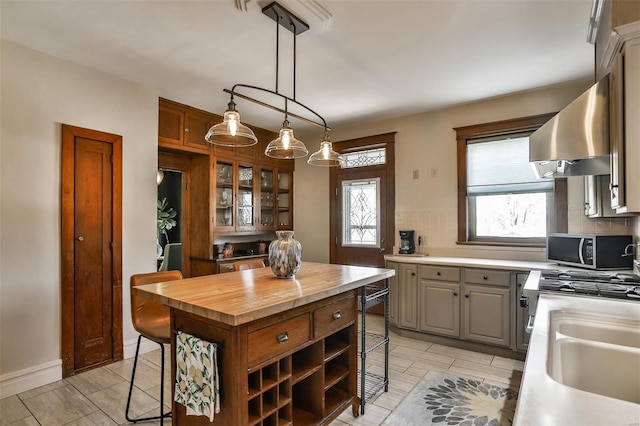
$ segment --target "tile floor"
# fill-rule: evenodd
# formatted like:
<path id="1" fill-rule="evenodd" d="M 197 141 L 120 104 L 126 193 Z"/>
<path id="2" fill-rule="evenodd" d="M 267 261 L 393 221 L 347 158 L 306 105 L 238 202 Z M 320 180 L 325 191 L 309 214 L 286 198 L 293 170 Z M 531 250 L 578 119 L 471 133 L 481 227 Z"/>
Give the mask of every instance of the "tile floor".
<path id="1" fill-rule="evenodd" d="M 133 359 L 128 359 L 0 400 L 0 425 L 25 426 L 37 425 L 50 426 L 64 425 L 85 426 L 95 425 L 106 426 L 128 424 L 124 415 Z M 413 387 L 431 370 L 444 371 L 504 387 L 519 388 L 524 362 L 402 337 L 392 333 L 389 348 L 389 392 L 380 394 L 365 406 L 365 414 L 354 419 L 349 408 L 333 422 L 332 426 L 356 425 L 379 426 Z M 160 350 L 141 355 L 132 400 L 132 416 L 156 415 L 159 401 L 159 390 Z M 368 371 L 378 374 L 383 374 L 384 363 L 383 348 L 367 356 Z M 382 330 L 381 317 L 367 316 L 367 328 L 372 331 Z M 165 371 L 165 395 L 170 395 L 170 372 L 168 362 Z M 137 424 L 160 424 L 156 421 Z M 164 405 L 168 405 L 167 396 Z"/>

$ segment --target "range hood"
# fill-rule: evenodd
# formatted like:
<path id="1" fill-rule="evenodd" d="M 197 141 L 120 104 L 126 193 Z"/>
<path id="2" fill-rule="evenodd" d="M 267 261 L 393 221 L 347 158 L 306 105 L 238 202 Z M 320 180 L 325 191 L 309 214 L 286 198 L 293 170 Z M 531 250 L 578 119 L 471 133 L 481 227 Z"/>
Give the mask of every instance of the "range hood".
<path id="1" fill-rule="evenodd" d="M 544 178 L 587 175 L 604 175 L 610 173 L 609 125 L 608 106 L 608 76 L 606 76 L 581 95 L 540 128 L 530 135 L 529 146 L 529 158 L 537 178 Z"/>

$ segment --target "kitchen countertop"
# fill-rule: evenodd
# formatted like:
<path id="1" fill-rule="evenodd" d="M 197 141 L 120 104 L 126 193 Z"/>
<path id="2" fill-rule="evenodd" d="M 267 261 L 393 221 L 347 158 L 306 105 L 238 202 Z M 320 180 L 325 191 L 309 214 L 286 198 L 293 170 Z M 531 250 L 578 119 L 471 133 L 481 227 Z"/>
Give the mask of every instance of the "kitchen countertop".
<path id="1" fill-rule="evenodd" d="M 526 271 L 552 269 L 568 269 L 557 264 L 545 262 L 539 262 L 511 260 L 475 258 L 455 257 L 442 257 L 422 255 L 403 255 L 395 254 L 385 256 L 385 260 L 403 263 L 409 263 L 431 265 L 448 265 L 453 266 L 512 270 L 521 270 Z"/>
<path id="2" fill-rule="evenodd" d="M 133 294 L 153 300 L 173 308 L 233 326 L 240 325 L 355 289 L 394 276 L 394 270 L 379 268 L 304 262 L 294 279 L 282 279 L 276 278 L 270 268 L 260 268 L 222 274 L 218 274 L 132 287 Z"/>
<path id="3" fill-rule="evenodd" d="M 606 315 L 639 320 L 640 316 L 640 303 L 611 299 L 541 294 L 537 306 L 534 327 L 528 349 L 523 377 L 518 399 L 514 422 L 516 426 L 564 425 L 638 425 L 640 421 L 640 405 L 629 402 L 576 389 L 557 382 L 547 372 L 547 357 L 549 342 L 550 312 L 559 310 Z"/>

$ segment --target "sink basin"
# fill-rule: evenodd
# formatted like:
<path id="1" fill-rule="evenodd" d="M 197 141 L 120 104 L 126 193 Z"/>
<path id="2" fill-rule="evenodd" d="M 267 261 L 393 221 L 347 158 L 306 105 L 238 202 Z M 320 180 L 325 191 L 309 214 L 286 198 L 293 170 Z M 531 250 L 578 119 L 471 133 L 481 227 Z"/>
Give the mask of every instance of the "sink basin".
<path id="1" fill-rule="evenodd" d="M 547 362 L 547 371 L 550 377 L 562 384 L 584 391 L 640 404 L 640 321 L 636 320 L 569 311 L 551 311 L 550 316 L 549 343 L 549 352 Z"/>

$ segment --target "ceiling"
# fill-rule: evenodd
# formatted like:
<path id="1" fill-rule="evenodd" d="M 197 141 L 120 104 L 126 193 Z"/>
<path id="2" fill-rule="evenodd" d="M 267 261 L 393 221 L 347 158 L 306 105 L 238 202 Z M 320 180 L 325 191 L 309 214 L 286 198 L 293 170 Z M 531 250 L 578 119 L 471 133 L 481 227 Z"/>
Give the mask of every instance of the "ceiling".
<path id="1" fill-rule="evenodd" d="M 402 116 L 572 81 L 593 79 L 593 46 L 586 42 L 592 0 L 453 0 L 443 1 L 421 0 L 281 0 L 284 5 L 312 27 L 297 37 L 296 99 L 323 116 L 332 128 L 384 118 Z M 275 90 L 276 62 L 276 23 L 260 12 L 271 1 L 243 0 L 152 0 L 0 1 L 1 38 L 159 90 L 160 96 L 222 115 L 229 98 L 222 90 L 243 83 Z M 293 33 L 280 29 L 279 93 L 292 97 Z M 276 131 L 283 116 L 236 98 L 243 120 Z M 305 123 L 291 118 L 292 127 L 305 127 Z"/>

